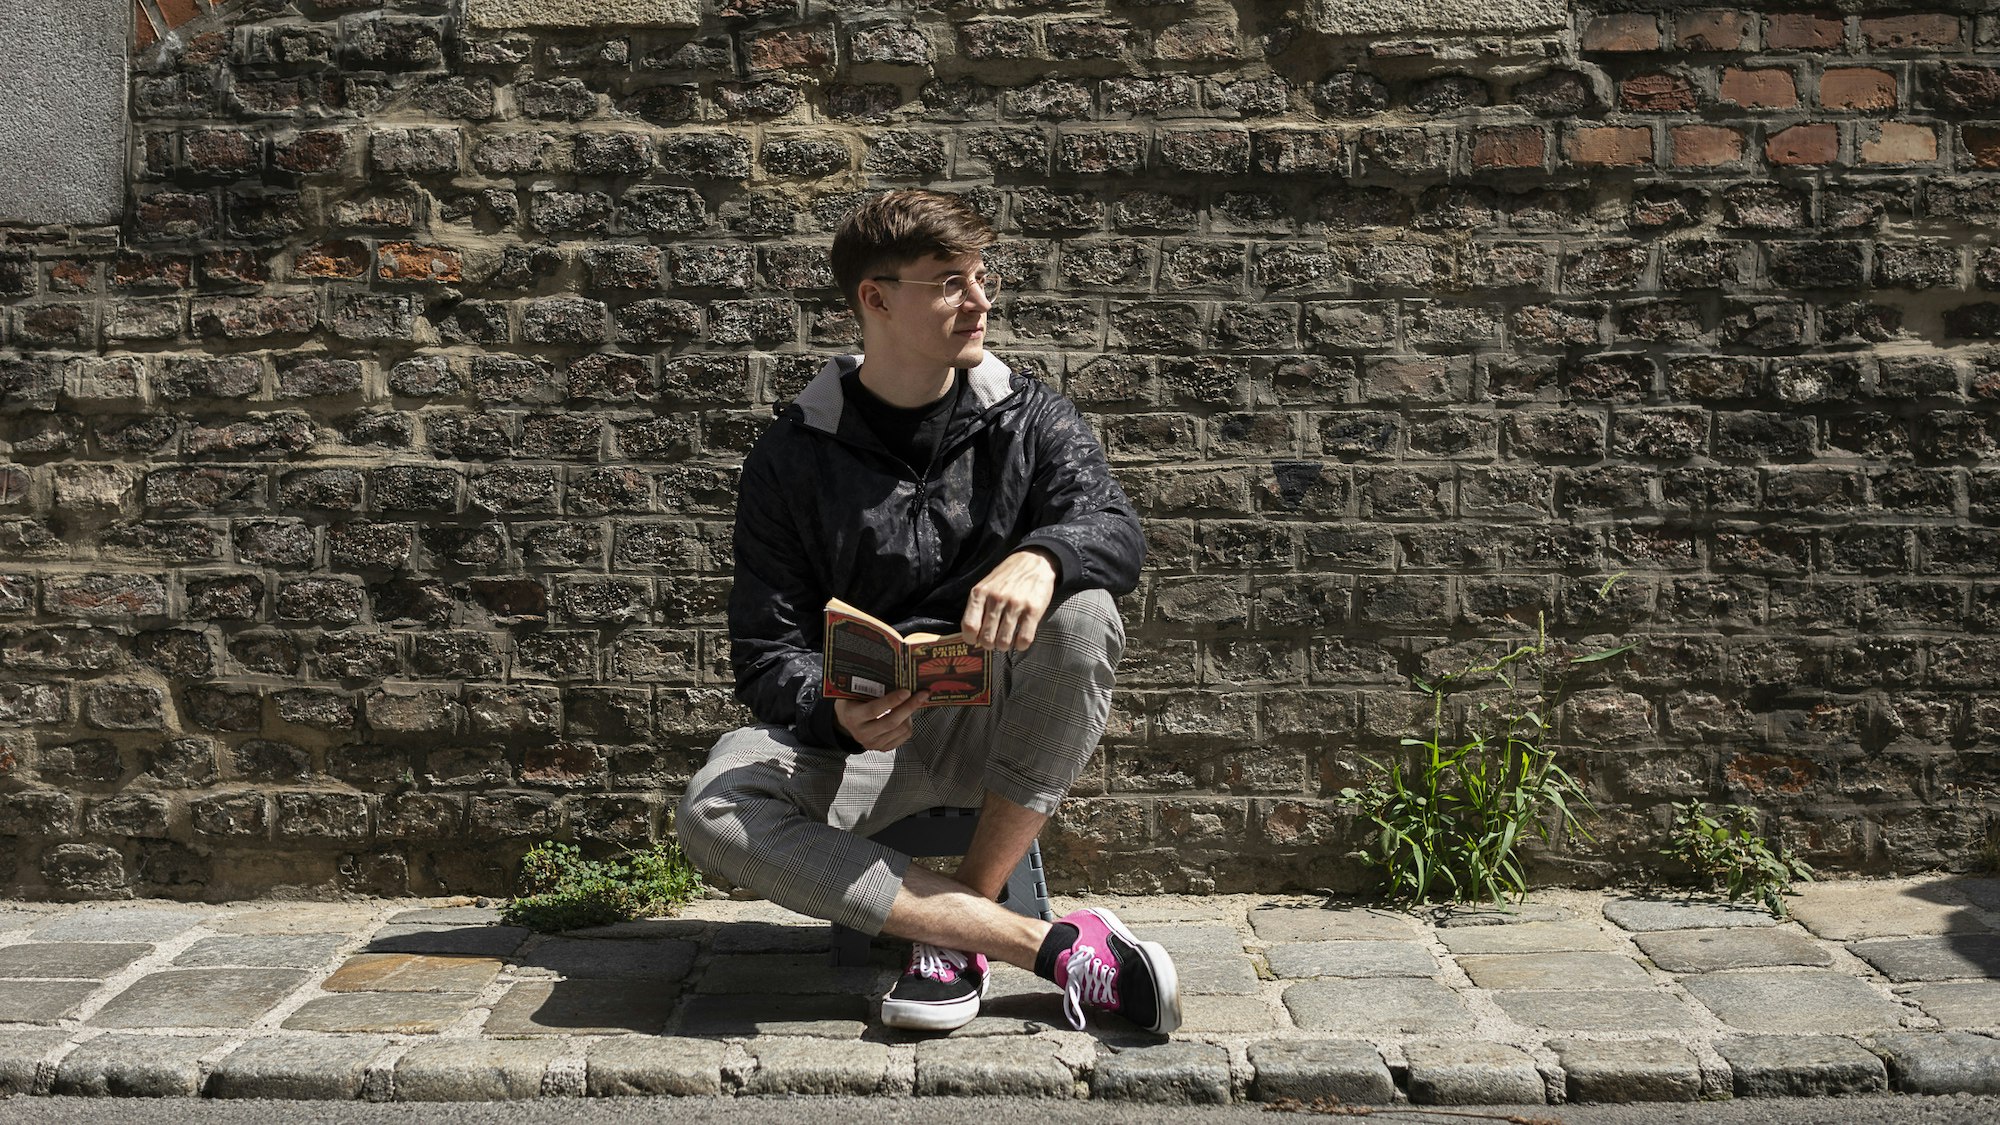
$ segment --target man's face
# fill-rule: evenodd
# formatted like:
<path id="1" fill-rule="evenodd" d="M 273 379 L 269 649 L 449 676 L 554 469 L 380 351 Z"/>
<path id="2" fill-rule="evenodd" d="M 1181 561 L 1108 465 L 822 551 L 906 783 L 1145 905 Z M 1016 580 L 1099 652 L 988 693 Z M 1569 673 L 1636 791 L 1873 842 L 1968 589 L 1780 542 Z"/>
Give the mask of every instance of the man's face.
<path id="1" fill-rule="evenodd" d="M 983 361 L 987 314 L 993 306 L 977 283 L 986 280 L 986 270 L 980 255 L 975 252 L 956 258 L 930 257 L 906 264 L 892 274 L 901 281 L 880 285 L 881 298 L 891 315 L 883 330 L 894 335 L 896 350 L 915 359 L 958 368 L 969 368 Z M 963 301 L 955 308 L 946 299 L 947 284 L 955 280 L 965 285 Z"/>

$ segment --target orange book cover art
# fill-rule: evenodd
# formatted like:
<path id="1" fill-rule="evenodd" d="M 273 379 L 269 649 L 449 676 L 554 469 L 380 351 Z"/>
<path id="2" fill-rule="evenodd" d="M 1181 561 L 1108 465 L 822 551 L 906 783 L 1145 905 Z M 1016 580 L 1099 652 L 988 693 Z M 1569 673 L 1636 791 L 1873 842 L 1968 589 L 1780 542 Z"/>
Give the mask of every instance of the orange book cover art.
<path id="1" fill-rule="evenodd" d="M 942 637 L 931 633 L 901 634 L 892 626 L 840 600 L 831 598 L 825 607 L 822 694 L 835 698 L 875 698 L 896 690 L 930 691 L 926 706 L 984 706 L 990 703 L 989 654 L 967 642 L 961 632 Z"/>

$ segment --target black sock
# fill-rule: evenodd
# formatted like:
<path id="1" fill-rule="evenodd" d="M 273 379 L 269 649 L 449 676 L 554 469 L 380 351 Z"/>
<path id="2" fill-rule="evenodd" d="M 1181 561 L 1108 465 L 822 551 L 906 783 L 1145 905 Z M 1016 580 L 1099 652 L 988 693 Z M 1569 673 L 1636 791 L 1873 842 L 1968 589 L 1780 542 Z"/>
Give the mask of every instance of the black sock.
<path id="1" fill-rule="evenodd" d="M 1055 972 L 1059 958 L 1073 946 L 1080 932 L 1076 925 L 1065 922 L 1058 922 L 1053 925 L 1041 944 L 1036 957 L 1035 974 L 1052 982 L 1056 980 Z"/>

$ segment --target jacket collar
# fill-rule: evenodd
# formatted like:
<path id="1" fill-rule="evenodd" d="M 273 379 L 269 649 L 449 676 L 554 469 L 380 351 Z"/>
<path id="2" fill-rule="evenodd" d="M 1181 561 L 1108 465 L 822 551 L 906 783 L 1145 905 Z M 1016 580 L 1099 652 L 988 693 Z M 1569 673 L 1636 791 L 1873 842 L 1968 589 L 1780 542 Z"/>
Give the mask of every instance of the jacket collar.
<path id="1" fill-rule="evenodd" d="M 804 425 L 831 434 L 840 434 L 846 398 L 841 383 L 843 376 L 861 366 L 865 355 L 858 354 L 832 356 L 794 401 Z M 982 414 L 1009 396 L 1013 390 L 1011 369 L 989 350 L 981 362 L 968 372 L 966 390 L 973 398 Z"/>

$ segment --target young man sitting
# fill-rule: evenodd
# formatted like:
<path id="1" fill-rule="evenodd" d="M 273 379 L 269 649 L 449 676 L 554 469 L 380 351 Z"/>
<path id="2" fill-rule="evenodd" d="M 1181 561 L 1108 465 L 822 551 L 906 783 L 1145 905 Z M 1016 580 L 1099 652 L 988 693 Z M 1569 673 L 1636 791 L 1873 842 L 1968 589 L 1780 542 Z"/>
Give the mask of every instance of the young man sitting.
<path id="1" fill-rule="evenodd" d="M 1092 435 L 1068 399 L 984 352 L 983 337 L 999 281 L 985 271 L 981 252 L 996 236 L 959 196 L 916 190 L 891 192 L 857 208 L 835 235 L 831 269 L 862 324 L 865 354 L 832 358 L 754 446 L 743 466 L 734 536 L 735 569 L 729 619 L 737 694 L 760 722 L 722 736 L 680 802 L 676 834 L 700 868 L 798 912 L 914 941 L 905 972 L 881 1003 L 884 1022 L 898 1028 L 953 1030 L 976 1016 L 992 957 L 1034 971 L 1063 989 L 1065 1016 L 1080 1030 L 1085 1006 L 1113 1010 L 1160 1034 L 1181 1023 L 1175 968 L 1161 945 L 1138 940 L 1107 908 L 1082 909 L 1051 923 L 1014 913 L 994 900 L 1084 766 L 1106 726 L 1123 631 L 1112 597 L 1135 588 L 1144 549 L 1137 518 Z M 822 608 L 834 596 L 909 631 L 963 632 L 991 654 L 991 706 L 923 708 L 926 696 L 897 691 L 868 701 L 822 695 Z M 936 874 L 866 837 L 903 817 L 937 805 L 981 807 L 975 838 L 953 877 Z"/>

